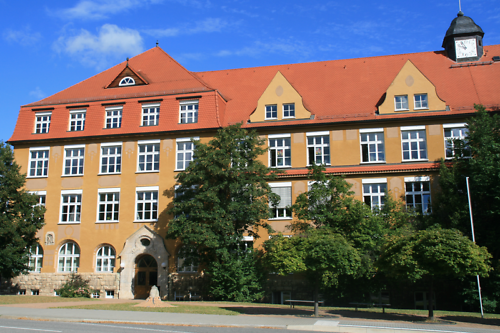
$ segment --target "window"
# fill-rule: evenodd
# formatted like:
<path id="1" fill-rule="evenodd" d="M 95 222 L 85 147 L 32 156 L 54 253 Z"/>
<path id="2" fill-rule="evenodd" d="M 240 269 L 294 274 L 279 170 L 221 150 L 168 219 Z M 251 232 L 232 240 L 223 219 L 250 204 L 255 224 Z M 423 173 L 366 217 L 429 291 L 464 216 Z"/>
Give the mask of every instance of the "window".
<path id="1" fill-rule="evenodd" d="M 401 127 L 403 161 L 420 160 L 427 160 L 426 135 L 425 126 L 409 126 L 407 127 Z"/>
<path id="2" fill-rule="evenodd" d="M 31 291 L 31 295 L 34 296 L 39 296 L 39 289 L 32 289 Z"/>
<path id="3" fill-rule="evenodd" d="M 464 143 L 464 148 L 462 152 L 462 157 L 470 157 L 471 153 L 470 154 L 470 149 L 467 145 L 467 141 L 466 139 L 468 134 L 468 130 L 465 126 L 465 122 L 460 124 L 443 124 L 444 129 L 445 149 L 445 155 L 447 159 L 453 158 L 455 155 L 455 145 L 454 140 L 462 140 Z"/>
<path id="4" fill-rule="evenodd" d="M 100 247 L 97 252 L 96 259 L 96 271 L 99 272 L 108 272 L 112 273 L 115 266 L 115 251 L 113 247 L 108 245 L 107 245 Z"/>
<path id="5" fill-rule="evenodd" d="M 97 222 L 119 222 L 119 211 L 120 191 L 119 187 L 114 189 L 98 189 L 98 211 Z"/>
<path id="6" fill-rule="evenodd" d="M 158 195 L 159 187 L 144 187 L 136 189 L 136 221 L 157 221 L 158 215 Z"/>
<path id="7" fill-rule="evenodd" d="M 142 126 L 155 126 L 159 124 L 159 122 L 160 104 L 150 104 L 146 105 L 142 105 Z"/>
<path id="8" fill-rule="evenodd" d="M 126 86 L 135 85 L 135 80 L 131 77 L 125 77 L 120 81 L 119 86 Z"/>
<path id="9" fill-rule="evenodd" d="M 82 194 L 82 190 L 63 190 L 61 194 L 61 206 L 60 223 L 81 223 L 81 212 Z"/>
<path id="10" fill-rule="evenodd" d="M 43 265 L 43 249 L 38 243 L 30 248 L 30 252 L 29 263 L 30 271 L 40 273 Z"/>
<path id="11" fill-rule="evenodd" d="M 107 290 L 105 291 L 106 293 L 106 298 L 114 298 L 114 290 Z"/>
<path id="12" fill-rule="evenodd" d="M 277 119 L 277 105 L 266 105 L 265 108 L 266 108 L 266 112 L 265 119 Z"/>
<path id="13" fill-rule="evenodd" d="M 159 156 L 160 146 L 160 140 L 154 140 L 150 141 L 139 141 L 138 144 L 138 169 L 137 167 L 138 172 L 159 171 L 159 160 L 160 154 Z"/>
<path id="14" fill-rule="evenodd" d="M 35 191 L 33 192 L 29 192 L 30 194 L 35 195 L 38 197 L 38 198 L 36 206 L 44 206 L 45 208 L 46 198 L 46 191 Z"/>
<path id="15" fill-rule="evenodd" d="M 283 104 L 283 118 L 295 118 L 295 107 L 294 103 L 289 103 L 291 104 Z"/>
<path id="16" fill-rule="evenodd" d="M 116 174 L 121 172 L 122 142 L 118 143 L 101 143 L 101 157 L 100 174 Z"/>
<path id="17" fill-rule="evenodd" d="M 39 134 L 48 133 L 50 128 L 51 115 L 51 111 L 47 113 L 36 113 L 35 126 L 35 133 Z"/>
<path id="18" fill-rule="evenodd" d="M 273 206 L 271 202 L 269 203 L 270 207 L 271 215 L 271 219 L 291 219 L 292 215 L 290 206 L 292 205 L 292 197 L 291 199 L 292 187 L 291 182 L 286 183 L 268 183 L 271 188 L 272 192 L 276 194 L 280 197 L 280 201 L 277 206 Z"/>
<path id="19" fill-rule="evenodd" d="M 427 94 L 418 94 L 414 95 L 414 109 L 428 109 L 428 107 Z"/>
<path id="20" fill-rule="evenodd" d="M 194 273 L 198 272 L 197 257 L 196 259 L 192 252 L 187 254 L 183 253 L 183 249 L 181 248 L 178 252 L 178 265 L 177 272 L 180 273 Z"/>
<path id="21" fill-rule="evenodd" d="M 401 96 L 395 96 L 395 109 L 396 111 L 403 110 L 409 110 L 408 105 L 408 97 L 407 95 L 403 95 Z"/>
<path id="22" fill-rule="evenodd" d="M 29 169 L 28 173 L 28 177 L 48 177 L 49 151 L 49 147 L 38 147 L 36 148 L 31 148 L 30 151 Z"/>
<path id="23" fill-rule="evenodd" d="M 362 163 L 374 163 L 385 162 L 384 136 L 384 132 L 383 128 L 373 128 L 369 129 L 360 129 L 361 155 L 361 159 Z"/>
<path id="24" fill-rule="evenodd" d="M 176 141 L 177 146 L 176 161 L 176 171 L 185 170 L 193 159 L 195 146 L 192 140 L 200 140 L 197 136 L 196 138 L 178 138 Z"/>
<path id="25" fill-rule="evenodd" d="M 308 161 L 308 165 L 317 164 L 330 164 L 330 157 L 329 136 L 329 132 L 328 131 L 324 132 L 311 132 L 306 134 L 307 138 L 307 147 Z"/>
<path id="26" fill-rule="evenodd" d="M 366 204 L 371 207 L 372 210 L 377 209 L 381 209 L 384 204 L 385 198 L 385 193 L 387 189 L 387 178 L 381 178 L 377 179 L 362 179 L 363 189 L 363 199 Z"/>
<path id="27" fill-rule="evenodd" d="M 64 175 L 83 175 L 84 167 L 84 154 L 85 148 L 82 144 L 81 146 L 65 146 L 64 167 Z"/>
<path id="28" fill-rule="evenodd" d="M 269 135 L 269 167 L 291 167 L 291 145 L 290 134 L 285 134 L 283 135 Z"/>
<path id="29" fill-rule="evenodd" d="M 58 272 L 76 272 L 79 266 L 80 252 L 78 245 L 72 242 L 69 242 L 62 245 L 59 251 L 58 266 Z"/>
<path id="30" fill-rule="evenodd" d="M 106 111 L 105 124 L 105 128 L 121 128 L 122 116 L 122 106 L 118 106 L 120 107 L 110 107 L 105 109 Z"/>
<path id="31" fill-rule="evenodd" d="M 414 208 L 418 212 L 425 214 L 430 213 L 431 209 L 430 182 L 430 177 L 405 177 L 406 201 L 406 206 L 409 208 Z"/>
<path id="32" fill-rule="evenodd" d="M 86 111 L 84 110 L 72 110 L 74 111 L 70 111 L 70 122 L 69 131 L 83 131 L 84 129 L 85 123 Z"/>
<path id="33" fill-rule="evenodd" d="M 183 123 L 197 123 L 198 121 L 198 110 L 199 104 L 197 100 L 195 101 L 190 101 L 180 102 L 180 118 L 179 122 L 182 124 Z"/>

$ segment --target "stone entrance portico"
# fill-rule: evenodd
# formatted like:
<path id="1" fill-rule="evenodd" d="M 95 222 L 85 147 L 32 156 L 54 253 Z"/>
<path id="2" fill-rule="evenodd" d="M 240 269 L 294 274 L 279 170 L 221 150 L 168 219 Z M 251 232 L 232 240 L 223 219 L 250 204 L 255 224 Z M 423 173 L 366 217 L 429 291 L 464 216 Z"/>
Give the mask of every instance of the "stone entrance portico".
<path id="1" fill-rule="evenodd" d="M 121 262 L 120 267 L 120 289 L 119 298 L 124 299 L 134 299 L 134 289 L 135 270 L 136 258 L 141 255 L 146 254 L 153 256 L 157 263 L 158 267 L 158 288 L 160 292 L 160 297 L 165 298 L 168 294 L 168 258 L 170 255 L 165 246 L 163 238 L 158 234 L 146 226 L 143 226 L 135 232 L 126 240 L 125 245 L 119 256 Z"/>

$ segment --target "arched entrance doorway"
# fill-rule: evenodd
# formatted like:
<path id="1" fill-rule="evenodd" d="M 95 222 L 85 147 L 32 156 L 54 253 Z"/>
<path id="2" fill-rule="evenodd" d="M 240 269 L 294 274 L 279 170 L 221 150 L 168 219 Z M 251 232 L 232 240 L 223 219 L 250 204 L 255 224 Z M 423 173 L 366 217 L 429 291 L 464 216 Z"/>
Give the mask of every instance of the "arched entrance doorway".
<path id="1" fill-rule="evenodd" d="M 158 266 L 156 260 L 150 255 L 145 254 L 137 257 L 136 262 L 135 270 L 134 289 L 134 298 L 139 299 L 143 299 L 148 298 L 151 287 L 154 285 L 158 286 Z"/>

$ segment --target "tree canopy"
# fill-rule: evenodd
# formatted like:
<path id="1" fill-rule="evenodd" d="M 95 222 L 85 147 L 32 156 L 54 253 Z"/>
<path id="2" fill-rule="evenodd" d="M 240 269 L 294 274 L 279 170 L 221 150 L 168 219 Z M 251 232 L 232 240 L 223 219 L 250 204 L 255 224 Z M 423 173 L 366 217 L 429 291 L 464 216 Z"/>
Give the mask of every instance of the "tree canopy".
<path id="1" fill-rule="evenodd" d="M 12 149 L 7 145 L 0 141 L 0 259 L 0 276 L 7 278 L 13 277 L 28 271 L 29 255 L 29 249 L 37 243 L 36 233 L 43 226 L 44 222 L 43 216 L 45 211 L 44 207 L 37 206 L 37 197 L 28 193 L 23 189 L 25 182 L 25 175 L 20 173 L 20 168 L 14 160 Z"/>

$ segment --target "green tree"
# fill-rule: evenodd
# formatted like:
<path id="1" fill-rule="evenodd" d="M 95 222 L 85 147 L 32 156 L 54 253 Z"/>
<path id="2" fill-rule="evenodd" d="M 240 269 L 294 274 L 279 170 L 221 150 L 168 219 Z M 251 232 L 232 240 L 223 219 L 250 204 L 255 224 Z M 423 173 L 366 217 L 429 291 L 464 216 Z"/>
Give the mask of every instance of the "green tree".
<path id="1" fill-rule="evenodd" d="M 361 265 L 361 257 L 358 251 L 342 235 L 333 232 L 326 229 L 311 229 L 296 236 L 289 238 L 283 237 L 281 234 L 272 238 L 264 243 L 264 250 L 263 261 L 269 270 L 281 275 L 286 275 L 292 273 L 297 273 L 304 274 L 314 287 L 314 298 L 315 316 L 318 316 L 318 297 L 319 291 L 338 285 L 339 278 L 343 276 L 355 276 L 359 273 Z"/>
<path id="2" fill-rule="evenodd" d="M 450 277 L 461 278 L 467 276 L 474 276 L 478 274 L 487 276 L 491 269 L 489 262 L 491 257 L 486 248 L 478 246 L 456 229 L 443 229 L 436 226 L 428 229 L 401 235 L 396 235 L 389 238 L 377 263 L 379 268 L 389 276 L 414 282 L 421 279 L 428 283 L 430 299 L 428 308 L 430 320 L 434 318 L 433 307 L 433 281 L 438 277 Z"/>
<path id="3" fill-rule="evenodd" d="M 29 249 L 37 243 L 36 233 L 43 226 L 44 222 L 43 216 L 45 209 L 36 205 L 37 201 L 36 197 L 28 193 L 23 189 L 25 182 L 25 175 L 20 173 L 20 168 L 14 160 L 12 149 L 7 145 L 0 141 L 0 259 L 0 276 L 6 278 L 10 278 L 29 271 Z"/>
<path id="4" fill-rule="evenodd" d="M 185 251 L 199 254 L 200 261 L 210 279 L 221 281 L 224 277 L 219 275 L 225 272 L 235 272 L 232 268 L 236 267 L 242 259 L 239 249 L 244 233 L 257 238 L 259 228 L 271 230 L 267 220 L 269 216 L 269 199 L 274 204 L 279 200 L 266 182 L 276 178 L 278 172 L 265 166 L 259 161 L 259 156 L 265 153 L 264 142 L 255 131 L 248 131 L 241 128 L 241 124 L 221 128 L 207 145 L 195 140 L 194 159 L 185 171 L 178 174 L 176 178 L 179 184 L 173 207 L 167 211 L 175 217 L 168 224 L 167 238 L 180 240 L 184 245 Z M 221 299 L 233 300 L 240 299 L 246 292 L 238 296 L 236 291 L 227 291 L 225 298 L 220 290 L 211 289 L 210 293 Z M 235 284 L 242 286 L 245 277 L 238 273 L 232 279 L 239 279 Z M 258 297 L 259 293 L 255 291 L 254 296 Z"/>

